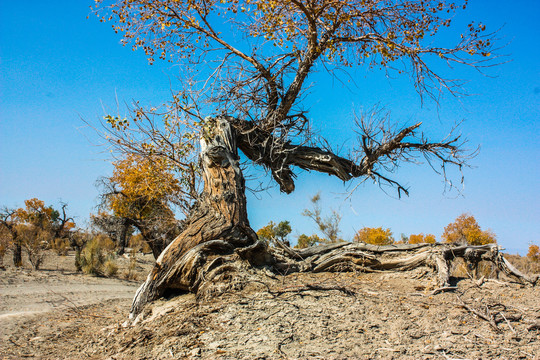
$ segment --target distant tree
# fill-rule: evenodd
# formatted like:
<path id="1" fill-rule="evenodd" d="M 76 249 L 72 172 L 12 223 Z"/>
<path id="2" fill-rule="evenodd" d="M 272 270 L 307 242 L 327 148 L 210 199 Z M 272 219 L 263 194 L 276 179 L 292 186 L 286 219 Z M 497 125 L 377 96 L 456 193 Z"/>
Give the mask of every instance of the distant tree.
<path id="1" fill-rule="evenodd" d="M 44 201 L 36 198 L 25 200 L 25 207 L 17 209 L 18 231 L 23 246 L 34 269 L 38 270 L 44 258 L 44 251 L 51 245 L 54 238 L 55 228 L 59 221 L 60 216 L 58 211 L 51 206 L 46 206 Z"/>
<path id="2" fill-rule="evenodd" d="M 4 230 L 4 235 L 7 239 L 8 244 L 13 247 L 13 263 L 15 267 L 22 267 L 22 238 L 18 231 L 18 226 L 17 209 L 12 209 L 5 207 L 0 213 L 0 224 Z"/>
<path id="3" fill-rule="evenodd" d="M 425 235 L 422 233 L 418 234 L 413 234 L 409 236 L 409 239 L 408 243 L 410 244 L 429 243 L 436 243 L 436 239 L 434 235 L 432 234 L 427 234 Z"/>
<path id="4" fill-rule="evenodd" d="M 354 237 L 353 242 L 361 242 L 369 244 L 378 245 L 389 245 L 395 242 L 390 229 L 384 229 L 381 227 L 376 228 L 364 227 L 357 232 Z"/>
<path id="5" fill-rule="evenodd" d="M 485 231 L 481 229 L 474 216 L 464 213 L 459 216 L 456 220 L 445 227 L 442 237 L 443 241 L 449 243 L 461 243 L 473 245 L 481 245 L 493 243 L 496 243 L 496 236 L 489 230 Z"/>
<path id="6" fill-rule="evenodd" d="M 297 242 L 297 246 L 296 244 L 295 248 L 301 249 L 317 245 L 326 243 L 328 241 L 326 241 L 315 234 L 308 236 L 304 234 L 302 234 L 298 237 Z"/>
<path id="7" fill-rule="evenodd" d="M 90 242 L 94 236 L 88 229 L 73 229 L 75 230 L 70 232 L 69 240 L 72 248 L 75 249 L 75 266 L 78 271 L 82 271 L 81 255 L 82 251 L 86 244 Z"/>
<path id="8" fill-rule="evenodd" d="M 528 250 L 527 256 L 531 261 L 536 262 L 540 262 L 540 248 L 539 246 L 534 244 L 530 244 Z"/>
<path id="9" fill-rule="evenodd" d="M 122 159 L 114 162 L 114 171 L 111 177 L 101 179 L 102 193 L 102 208 L 111 211 L 112 215 L 103 212 L 94 220 L 103 229 L 107 228 L 109 233 L 114 232 L 114 237 L 119 239 L 119 245 L 122 250 L 125 246 L 132 225 L 136 227 L 150 247 L 156 259 L 166 246 L 179 233 L 179 225 L 172 208 L 177 204 L 183 204 L 183 200 L 179 195 L 181 188 L 180 181 L 172 172 L 170 162 L 164 157 L 145 157 L 131 154 Z"/>
<path id="10" fill-rule="evenodd" d="M 45 257 L 45 252 L 49 247 L 53 240 L 53 234 L 51 230 L 47 228 L 43 228 L 32 224 L 18 224 L 18 230 L 19 236 L 22 241 L 22 245 L 34 270 L 39 270 L 40 267 Z"/>
<path id="11" fill-rule="evenodd" d="M 3 226 L 1 220 L 0 222 L 0 269 L 4 269 L 4 257 L 11 243 L 11 234 L 8 229 L 4 226 Z M 2 212 L 0 212 L 0 220 L 2 217 Z"/>
<path id="12" fill-rule="evenodd" d="M 55 210 L 52 216 L 51 221 L 52 221 L 51 226 L 52 235 L 51 244 L 52 248 L 56 250 L 59 255 L 65 255 L 67 251 L 71 245 L 71 234 L 75 229 L 76 225 L 73 217 L 69 216 L 67 212 L 68 205 L 65 203 L 61 203 L 60 210 Z"/>
<path id="13" fill-rule="evenodd" d="M 337 211 L 333 210 L 331 211 L 331 215 L 324 217 L 322 215 L 322 211 L 320 203 L 321 199 L 320 192 L 311 198 L 312 209 L 304 209 L 302 215 L 310 218 L 317 224 L 318 228 L 324 236 L 324 242 L 331 243 L 339 242 L 343 240 L 338 237 L 340 230 L 339 226 L 341 219 L 341 215 Z"/>
<path id="14" fill-rule="evenodd" d="M 90 215 L 91 222 L 98 230 L 104 233 L 116 243 L 117 253 L 119 255 L 123 255 L 129 239 L 133 232 L 133 221 L 128 218 L 111 215 L 103 211 L 99 211 L 97 215 Z"/>
<path id="15" fill-rule="evenodd" d="M 61 209 L 62 213 L 50 206 L 46 206 L 44 201 L 36 198 L 24 200 L 25 208 L 12 209 L 4 208 L 0 213 L 0 226 L 4 227 L 4 232 L 10 237 L 9 241 L 13 248 L 13 260 L 14 266 L 18 267 L 22 266 L 22 249 L 25 249 L 34 268 L 38 269 L 43 259 L 43 253 L 45 249 L 51 247 L 54 243 L 54 239 L 67 239 L 69 236 L 69 232 L 75 225 L 72 218 L 67 215 L 67 204 L 62 204 Z"/>
<path id="16" fill-rule="evenodd" d="M 292 231 L 289 221 L 282 221 L 276 224 L 271 220 L 267 225 L 257 231 L 257 235 L 260 239 L 265 241 L 268 243 L 272 243 L 276 239 L 284 243 L 288 246 L 290 246 L 289 240 L 288 242 L 287 237 Z"/>

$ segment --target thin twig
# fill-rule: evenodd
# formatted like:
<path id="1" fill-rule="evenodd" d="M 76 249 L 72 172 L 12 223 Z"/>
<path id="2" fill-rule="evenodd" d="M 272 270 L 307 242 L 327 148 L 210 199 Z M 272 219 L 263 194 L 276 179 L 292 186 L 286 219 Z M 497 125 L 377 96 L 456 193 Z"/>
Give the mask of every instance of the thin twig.
<path id="1" fill-rule="evenodd" d="M 469 306 L 457 295 L 456 296 L 461 303 L 461 306 L 473 314 L 482 319 L 488 322 L 491 327 L 497 332 L 501 332 L 491 315 L 486 308 L 486 315 L 481 312 Z"/>

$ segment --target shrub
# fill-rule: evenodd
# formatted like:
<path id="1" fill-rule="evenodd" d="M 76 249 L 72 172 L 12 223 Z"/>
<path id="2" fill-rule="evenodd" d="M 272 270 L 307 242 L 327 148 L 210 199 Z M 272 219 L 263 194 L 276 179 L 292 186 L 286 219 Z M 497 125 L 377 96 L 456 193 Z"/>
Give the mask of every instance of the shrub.
<path id="1" fill-rule="evenodd" d="M 81 252 L 79 262 L 81 268 L 84 273 L 95 275 L 103 275 L 103 268 L 105 261 L 105 255 L 104 250 L 97 236 L 88 243 L 86 245 Z"/>
<path id="2" fill-rule="evenodd" d="M 52 240 L 52 235 L 49 231 L 40 229 L 33 226 L 20 226 L 18 230 L 22 239 L 22 245 L 28 256 L 28 258 L 34 270 L 38 270 L 42 263 L 45 257 L 45 251 L 49 246 L 49 245 Z"/>
<path id="3" fill-rule="evenodd" d="M 118 271 L 118 266 L 114 260 L 115 259 L 110 258 L 105 262 L 104 267 L 104 272 L 105 276 L 110 277 L 112 277 L 116 275 Z"/>
<path id="4" fill-rule="evenodd" d="M 141 234 L 138 234 L 131 236 L 129 240 L 128 247 L 135 250 L 136 252 L 151 253 L 152 251 L 150 247 L 146 241 L 143 238 Z"/>
<path id="5" fill-rule="evenodd" d="M 534 251 L 537 249 L 536 245 L 529 245 L 529 251 L 527 256 L 513 255 L 505 254 L 504 256 L 519 270 L 526 273 L 531 274 L 540 274 L 540 254 Z"/>
<path id="6" fill-rule="evenodd" d="M 114 252 L 116 249 L 116 245 L 114 241 L 108 236 L 100 233 L 100 234 L 95 235 L 94 239 L 99 243 L 99 245 L 104 251 L 109 252 Z"/>
<path id="7" fill-rule="evenodd" d="M 8 232 L 2 227 L 0 227 L 0 269 L 3 269 L 4 267 L 3 263 L 3 259 L 8 248 L 10 242 L 10 238 Z"/>
<path id="8" fill-rule="evenodd" d="M 125 278 L 128 280 L 132 280 L 136 279 L 137 275 L 136 277 L 135 271 L 137 264 L 137 252 L 138 252 L 136 248 L 132 248 L 129 254 L 129 261 L 128 268 L 125 274 Z"/>
<path id="9" fill-rule="evenodd" d="M 383 229 L 382 227 L 374 228 L 364 227 L 357 232 L 354 237 L 353 242 L 363 242 L 368 244 L 379 245 L 390 245 L 394 243 L 394 238 L 392 237 L 392 233 L 390 229 Z"/>
<path id="10" fill-rule="evenodd" d="M 117 274 L 118 270 L 118 266 L 114 260 L 114 246 L 111 247 L 109 241 L 112 241 L 107 236 L 98 235 L 85 245 L 80 254 L 76 254 L 76 265 L 78 269 L 80 268 L 84 273 L 99 276 L 104 276 L 111 277 Z"/>
<path id="11" fill-rule="evenodd" d="M 56 238 L 52 240 L 51 244 L 51 248 L 60 256 L 65 256 L 67 255 L 70 248 L 70 243 L 68 239 L 62 238 Z"/>

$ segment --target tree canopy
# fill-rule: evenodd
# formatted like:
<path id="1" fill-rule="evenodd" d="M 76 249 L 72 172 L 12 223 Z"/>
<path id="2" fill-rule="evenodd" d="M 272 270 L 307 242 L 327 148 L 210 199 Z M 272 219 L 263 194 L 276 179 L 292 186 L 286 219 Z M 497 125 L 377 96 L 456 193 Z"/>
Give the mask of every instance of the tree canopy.
<path id="1" fill-rule="evenodd" d="M 312 136 L 313 123 L 306 107 L 307 78 L 314 72 L 361 68 L 380 68 L 391 73 L 408 74 L 419 94 L 437 97 L 440 90 L 446 89 L 453 93 L 459 92 L 460 83 L 434 70 L 436 61 L 482 67 L 493 51 L 493 34 L 487 34 L 484 24 L 471 22 L 452 42 L 445 45 L 438 35 L 451 25 L 454 13 L 466 7 L 468 2 L 412 0 L 389 1 L 383 0 L 314 0 L 310 1 L 206 0 L 96 0 L 96 11 L 102 19 L 114 21 L 113 28 L 122 34 L 125 43 L 145 50 L 150 62 L 157 58 L 166 59 L 182 65 L 183 88 L 162 108 L 146 108 L 135 102 L 131 119 L 110 116 L 106 119 L 110 127 L 107 136 L 117 150 L 152 156 L 157 154 L 171 159 L 186 182 L 180 185 L 186 198 L 197 198 L 200 179 L 196 164 L 197 138 L 215 124 L 205 119 L 207 114 L 224 114 L 237 131 L 237 146 L 251 161 L 268 169 L 282 191 L 289 193 L 295 189 L 293 167 L 328 173 L 345 181 L 366 176 L 377 182 L 397 187 L 399 194 L 408 190 L 388 176 L 402 161 L 411 161 L 418 155 L 440 163 L 440 170 L 444 175 L 446 165 L 464 166 L 470 153 L 463 152 L 463 140 L 454 134 L 438 142 L 432 142 L 418 132 L 419 123 L 402 129 L 393 126 L 379 113 L 357 121 L 359 140 L 347 158 L 339 156 Z"/>
<path id="2" fill-rule="evenodd" d="M 292 231 L 289 221 L 280 221 L 277 225 L 271 220 L 267 225 L 258 230 L 257 233 L 258 238 L 267 242 L 270 243 L 277 239 L 278 240 L 284 243 L 289 243 L 287 237 Z"/>
<path id="3" fill-rule="evenodd" d="M 376 228 L 364 227 L 357 232 L 354 237 L 354 242 L 360 242 L 368 244 L 377 245 L 389 245 L 395 242 L 390 229 L 384 229 L 381 227 Z"/>
<path id="4" fill-rule="evenodd" d="M 472 215 L 464 213 L 457 217 L 455 221 L 446 226 L 443 233 L 442 238 L 445 242 L 452 243 L 466 243 L 472 245 L 481 245 L 493 243 L 496 243 L 496 237 L 494 233 L 489 230 L 482 230 L 476 219 Z"/>
<path id="5" fill-rule="evenodd" d="M 141 233 L 152 249 L 156 257 L 171 240 L 176 236 L 178 226 L 176 222 L 174 210 L 179 206 L 184 209 L 188 207 L 188 201 L 181 196 L 182 192 L 181 182 L 186 180 L 176 176 L 173 171 L 174 167 L 167 158 L 158 156 L 141 156 L 137 154 L 127 154 L 125 157 L 114 162 L 114 168 L 112 176 L 101 179 L 100 183 L 102 187 L 102 202 L 101 207 L 104 211 L 93 217 L 93 223 L 117 239 L 122 252 L 127 243 L 130 227 L 135 226 Z M 105 212 L 111 211 L 112 215 Z"/>
<path id="6" fill-rule="evenodd" d="M 46 206 L 44 201 L 36 198 L 32 198 L 24 201 L 25 207 L 14 209 L 5 208 L 0 211 L 0 225 L 3 229 L 5 236 L 9 237 L 8 241 L 13 247 L 13 263 L 18 267 L 22 266 L 22 249 L 24 247 L 28 254 L 30 260 L 35 269 L 38 269 L 43 259 L 43 249 L 50 247 L 55 247 L 59 248 L 63 246 L 62 242 L 66 242 L 71 232 L 75 227 L 75 223 L 72 217 L 67 216 L 67 204 L 61 204 L 60 211 L 53 208 L 53 206 Z"/>
<path id="7" fill-rule="evenodd" d="M 436 239 L 434 235 L 432 234 L 425 234 L 421 233 L 419 234 L 411 234 L 408 239 L 408 243 L 410 244 L 431 243 L 436 243 Z"/>

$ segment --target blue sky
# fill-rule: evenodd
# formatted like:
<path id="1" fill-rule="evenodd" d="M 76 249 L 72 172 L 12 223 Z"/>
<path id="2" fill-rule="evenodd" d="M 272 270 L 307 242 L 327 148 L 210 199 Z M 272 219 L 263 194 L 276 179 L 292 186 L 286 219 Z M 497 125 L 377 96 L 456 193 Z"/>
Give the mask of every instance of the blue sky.
<path id="1" fill-rule="evenodd" d="M 483 0 L 470 2 L 469 10 L 459 15 L 458 25 L 471 19 L 480 20 L 492 29 L 500 28 L 501 44 L 509 43 L 502 51 L 510 62 L 487 71 L 489 78 L 469 69 L 457 68 L 447 74 L 470 81 L 464 86 L 471 96 L 458 99 L 446 94 L 437 112 L 436 105 L 427 101 L 423 106 L 407 78 L 387 79 L 379 73 L 368 73 L 361 69 L 353 74 L 358 87 L 346 88 L 322 75 L 310 79 L 315 85 L 307 103 L 311 106 L 310 114 L 323 134 L 337 144 L 353 145 L 355 135 L 350 131 L 354 112 L 379 104 L 389 110 L 396 119 L 406 124 L 422 119 L 426 133 L 440 136 L 456 122 L 465 120 L 461 131 L 470 141 L 472 147 L 479 145 L 482 151 L 472 162 L 475 168 L 465 170 L 465 187 L 460 195 L 443 193 L 444 183 L 426 166 L 406 166 L 396 176 L 410 187 L 410 197 L 399 199 L 393 193 L 385 194 L 376 185 L 366 182 L 346 199 L 350 186 L 325 175 L 303 172 L 299 174 L 296 191 L 291 195 L 280 194 L 275 188 L 263 193 L 248 196 L 249 215 L 253 228 L 258 229 L 269 221 L 290 220 L 293 227 L 293 235 L 315 233 L 315 225 L 299 214 L 310 205 L 309 198 L 320 190 L 325 208 L 339 210 L 342 215 L 342 237 L 351 239 L 355 231 L 365 226 L 391 228 L 396 238 L 402 233 L 434 233 L 439 240 L 444 227 L 463 212 L 474 214 L 482 228 L 494 230 L 500 242 L 508 251 L 524 253 L 530 242 L 540 243 L 540 169 L 540 127 L 538 123 L 540 111 L 540 47 L 540 3 L 536 0 L 525 0 L 513 3 Z M 179 75 L 179 68 L 168 63 L 147 64 L 144 54 L 121 46 L 109 24 L 100 23 L 90 12 L 91 1 L 47 0 L 26 2 L 0 1 L 0 205 L 21 206 L 26 198 L 37 197 L 53 205 L 64 200 L 82 223 L 94 209 L 98 193 L 95 187 L 96 178 L 112 172 L 105 149 L 94 145 L 98 141 L 81 119 L 94 122 L 108 112 L 116 113 L 116 100 L 121 104 L 135 99 L 156 104 L 168 100 L 170 79 Z"/>

